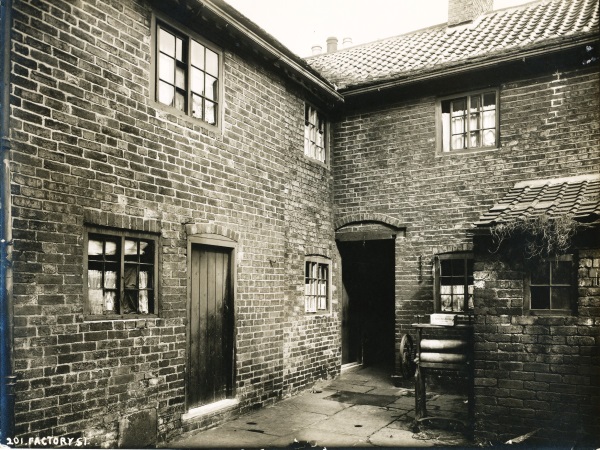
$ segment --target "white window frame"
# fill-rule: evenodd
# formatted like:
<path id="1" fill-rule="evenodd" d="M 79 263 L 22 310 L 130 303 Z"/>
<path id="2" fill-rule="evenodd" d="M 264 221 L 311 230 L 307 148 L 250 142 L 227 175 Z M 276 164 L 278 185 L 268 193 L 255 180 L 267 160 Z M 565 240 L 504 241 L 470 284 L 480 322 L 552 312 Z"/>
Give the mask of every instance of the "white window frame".
<path id="1" fill-rule="evenodd" d="M 308 314 L 326 314 L 330 312 L 331 302 L 331 261 L 326 258 L 318 256 L 306 256 L 304 263 L 304 297 L 305 312 Z"/>
<path id="2" fill-rule="evenodd" d="M 469 261 L 471 261 L 471 269 L 473 266 L 473 253 L 457 252 L 453 253 L 438 254 L 434 258 L 434 265 L 433 269 L 434 275 L 434 308 L 436 313 L 461 314 L 473 314 L 473 300 L 474 288 L 473 273 L 469 274 Z M 451 261 L 462 260 L 464 264 L 463 266 L 464 272 L 464 282 L 460 285 L 442 285 L 442 278 L 451 277 L 451 274 L 443 273 L 442 266 L 442 261 Z M 443 299 L 450 299 L 453 303 L 454 297 L 462 296 L 462 311 L 453 309 L 449 310 L 443 308 Z M 451 292 L 443 292 L 447 287 L 451 288 Z"/>
<path id="3" fill-rule="evenodd" d="M 151 74 L 152 98 L 153 104 L 157 107 L 179 116 L 188 118 L 196 121 L 206 128 L 216 131 L 222 130 L 224 111 L 224 72 L 223 53 L 222 49 L 193 31 L 179 24 L 163 14 L 155 12 L 152 17 L 152 70 Z M 159 81 L 160 55 L 158 38 L 161 27 L 170 33 L 184 40 L 185 60 L 180 67 L 185 67 L 185 88 L 178 90 L 184 94 L 186 103 L 185 110 L 178 109 L 174 106 L 168 105 L 159 101 Z M 204 111 L 202 118 L 193 116 L 192 85 L 192 48 L 191 43 L 192 39 L 218 56 L 218 61 L 217 87 L 214 94 L 216 98 L 214 102 L 216 104 L 215 123 L 211 123 L 204 118 Z M 206 99 L 205 84 L 202 92 L 203 106 Z"/>
<path id="4" fill-rule="evenodd" d="M 324 165 L 329 165 L 329 124 L 322 112 L 309 103 L 305 103 L 304 112 L 305 123 L 304 130 L 304 155 L 308 158 L 316 161 Z"/>
<path id="5" fill-rule="evenodd" d="M 437 147 L 438 153 L 446 155 L 460 153 L 467 153 L 475 151 L 498 149 L 499 143 L 500 132 L 499 119 L 499 88 L 490 89 L 468 92 L 451 96 L 442 97 L 438 99 L 436 105 Z M 463 116 L 464 120 L 464 127 L 463 131 L 454 135 L 464 135 L 464 145 L 459 148 L 452 148 L 451 114 L 453 102 L 464 100 L 467 105 Z M 474 98 L 479 98 L 483 104 L 483 98 L 489 94 L 493 94 L 495 99 L 494 108 L 495 115 L 494 120 L 494 127 L 484 125 L 482 121 L 483 114 L 492 110 L 485 111 L 482 107 L 477 107 L 471 112 L 471 104 Z M 495 134 L 493 143 L 489 145 L 471 145 L 469 136 L 478 132 L 483 132 L 494 129 Z M 479 119 L 474 128 L 472 122 L 468 116 L 471 113 Z M 451 112 L 445 114 L 444 110 L 448 104 Z"/>

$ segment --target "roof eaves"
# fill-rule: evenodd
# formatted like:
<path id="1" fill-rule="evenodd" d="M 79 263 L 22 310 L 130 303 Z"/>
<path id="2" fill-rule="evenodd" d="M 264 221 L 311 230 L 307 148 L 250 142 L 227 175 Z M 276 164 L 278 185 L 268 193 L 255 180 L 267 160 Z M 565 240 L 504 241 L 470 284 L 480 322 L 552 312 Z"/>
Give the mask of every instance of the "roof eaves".
<path id="1" fill-rule="evenodd" d="M 415 83 L 464 73 L 497 65 L 569 49 L 582 45 L 598 41 L 598 36 L 594 33 L 587 33 L 574 36 L 562 37 L 533 44 L 525 49 L 521 47 L 512 48 L 485 55 L 455 61 L 445 64 L 402 73 L 392 78 L 381 79 L 353 85 L 347 85 L 337 90 L 345 96 L 355 96 Z"/>
<path id="2" fill-rule="evenodd" d="M 277 40 L 249 19 L 230 6 L 222 0 L 202 0 L 203 6 L 215 15 L 225 21 L 245 36 L 256 45 L 276 59 L 278 63 L 284 64 L 288 68 L 338 102 L 344 102 L 343 96 L 338 93 L 333 85 L 325 78 L 312 68 L 301 58 L 293 53 Z"/>

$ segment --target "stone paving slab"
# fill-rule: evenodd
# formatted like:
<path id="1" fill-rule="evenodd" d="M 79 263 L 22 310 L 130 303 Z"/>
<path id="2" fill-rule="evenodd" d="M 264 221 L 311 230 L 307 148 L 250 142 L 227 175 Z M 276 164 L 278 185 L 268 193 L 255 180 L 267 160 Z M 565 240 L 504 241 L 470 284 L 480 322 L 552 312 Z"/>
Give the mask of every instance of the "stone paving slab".
<path id="1" fill-rule="evenodd" d="M 336 380 L 329 385 L 329 389 L 337 390 L 341 390 L 351 392 L 360 392 L 364 393 L 372 390 L 375 388 L 372 386 L 368 386 L 360 384 L 356 384 L 349 382 L 338 380 Z"/>
<path id="2" fill-rule="evenodd" d="M 332 416 L 327 419 L 315 424 L 314 429 L 318 429 L 324 431 L 335 430 L 335 432 L 349 435 L 366 437 L 383 427 L 394 421 L 396 417 L 394 412 L 383 408 L 366 405 L 354 405 Z"/>
<path id="3" fill-rule="evenodd" d="M 339 391 L 326 398 L 327 400 L 358 405 L 385 406 L 392 403 L 396 400 L 396 396 L 373 395 L 370 393 L 360 393 L 343 391 Z"/>

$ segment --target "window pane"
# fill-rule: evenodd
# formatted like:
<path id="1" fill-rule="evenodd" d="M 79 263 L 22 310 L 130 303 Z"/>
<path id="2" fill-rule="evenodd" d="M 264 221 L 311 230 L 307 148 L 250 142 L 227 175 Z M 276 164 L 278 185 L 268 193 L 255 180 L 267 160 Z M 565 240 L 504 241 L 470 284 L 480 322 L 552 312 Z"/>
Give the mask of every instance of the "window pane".
<path id="1" fill-rule="evenodd" d="M 182 62 L 184 61 L 184 44 L 181 38 L 176 38 L 175 58 L 179 61 Z"/>
<path id="2" fill-rule="evenodd" d="M 450 295 L 442 295 L 441 298 L 441 310 L 444 311 L 452 311 L 452 296 Z"/>
<path id="3" fill-rule="evenodd" d="M 164 81 L 170 84 L 174 84 L 175 80 L 174 76 L 175 70 L 175 60 L 170 57 L 160 53 L 159 62 L 159 78 Z"/>
<path id="4" fill-rule="evenodd" d="M 552 287 L 551 304 L 552 309 L 558 309 L 567 310 L 571 308 L 571 287 Z"/>
<path id="5" fill-rule="evenodd" d="M 462 116 L 466 114 L 466 99 L 462 98 L 464 99 L 460 99 L 452 101 L 452 115 L 453 117 L 458 116 Z"/>
<path id="6" fill-rule="evenodd" d="M 219 73 L 218 72 L 218 55 L 214 52 L 208 49 L 206 49 L 206 67 L 205 71 L 209 74 L 218 77 Z"/>
<path id="7" fill-rule="evenodd" d="M 181 111 L 186 111 L 186 98 L 183 93 L 179 92 L 175 92 L 175 108 Z"/>
<path id="8" fill-rule="evenodd" d="M 552 284 L 571 284 L 572 277 L 571 275 L 572 271 L 571 267 L 571 261 L 550 261 L 550 266 L 552 273 Z"/>
<path id="9" fill-rule="evenodd" d="M 452 137 L 452 149 L 464 149 L 465 147 L 465 140 L 463 135 L 457 135 Z"/>
<path id="10" fill-rule="evenodd" d="M 186 75 L 185 70 L 183 67 L 179 66 L 176 68 L 175 79 L 175 86 L 180 89 L 185 90 L 186 88 Z"/>
<path id="11" fill-rule="evenodd" d="M 483 128 L 491 128 L 495 129 L 495 111 L 491 110 L 493 111 L 486 111 L 482 113 L 483 123 Z"/>
<path id="12" fill-rule="evenodd" d="M 103 303 L 104 301 L 104 312 L 111 313 L 116 313 L 116 292 L 112 291 L 108 291 L 104 293 Z"/>
<path id="13" fill-rule="evenodd" d="M 115 271 L 106 271 L 104 275 L 104 288 L 112 289 L 116 289 L 117 287 L 117 272 Z"/>
<path id="14" fill-rule="evenodd" d="M 141 262 L 152 263 L 153 261 L 153 241 L 145 241 L 141 240 L 139 243 L 139 253 Z"/>
<path id="15" fill-rule="evenodd" d="M 203 70 L 204 68 L 204 47 L 196 41 L 192 40 L 191 43 L 191 59 L 192 57 L 191 63 L 196 67 Z"/>
<path id="16" fill-rule="evenodd" d="M 192 95 L 192 113 L 193 117 L 199 118 L 202 119 L 203 117 L 202 98 L 196 94 Z"/>
<path id="17" fill-rule="evenodd" d="M 168 84 L 161 81 L 158 88 L 158 101 L 163 104 L 170 106 L 173 104 L 174 95 L 175 91 L 174 92 L 174 87 Z"/>
<path id="18" fill-rule="evenodd" d="M 483 146 L 489 147 L 490 146 L 495 146 L 496 144 L 496 137 L 495 129 L 491 129 L 489 130 L 485 130 L 484 134 L 483 135 L 484 137 Z"/>
<path id="19" fill-rule="evenodd" d="M 89 256 L 98 255 L 102 255 L 103 253 L 103 245 L 102 241 L 94 240 L 89 240 L 88 243 L 88 254 Z"/>
<path id="20" fill-rule="evenodd" d="M 455 134 L 462 133 L 465 131 L 465 127 L 464 120 L 463 116 L 459 116 L 457 117 L 453 117 L 452 120 L 452 133 Z"/>
<path id="21" fill-rule="evenodd" d="M 106 241 L 105 244 L 105 255 L 110 256 L 117 256 L 117 243 L 114 241 Z M 117 258 L 106 258 L 111 260 L 115 260 Z"/>
<path id="22" fill-rule="evenodd" d="M 546 286 L 535 287 L 533 285 L 531 288 L 531 309 L 550 309 L 550 288 Z"/>
<path id="23" fill-rule="evenodd" d="M 209 75 L 206 75 L 205 92 L 205 97 L 210 100 L 217 100 L 217 79 Z"/>
<path id="24" fill-rule="evenodd" d="M 159 48 L 161 52 L 165 53 L 173 58 L 175 55 L 175 36 L 165 30 L 161 28 L 159 31 Z"/>
<path id="25" fill-rule="evenodd" d="M 494 93 L 488 93 L 483 95 L 483 106 L 485 110 L 495 109 L 495 104 L 496 94 Z"/>
<path id="26" fill-rule="evenodd" d="M 192 68 L 191 79 L 191 90 L 195 93 L 202 95 L 204 94 L 204 73 L 199 70 L 195 68 Z"/>
<path id="27" fill-rule="evenodd" d="M 479 110 L 481 106 L 480 104 L 481 100 L 480 94 L 475 96 L 471 96 L 470 101 L 470 110 L 471 112 L 475 112 Z"/>
<path id="28" fill-rule="evenodd" d="M 470 122 L 469 127 L 470 125 L 470 130 L 473 131 L 477 130 L 481 128 L 480 119 L 480 114 L 470 114 Z"/>
<path id="29" fill-rule="evenodd" d="M 124 314 L 131 314 L 137 312 L 138 292 L 134 290 L 126 290 L 124 294 L 123 299 L 121 303 L 121 312 Z"/>
<path id="30" fill-rule="evenodd" d="M 149 298 L 148 291 L 143 290 L 139 292 L 139 301 L 138 312 L 141 314 L 147 314 L 149 311 Z"/>
<path id="31" fill-rule="evenodd" d="M 212 102 L 208 101 L 205 101 L 205 115 L 204 119 L 207 123 L 212 124 L 216 124 L 216 104 Z"/>
<path id="32" fill-rule="evenodd" d="M 531 284 L 549 284 L 549 264 L 546 262 L 542 262 L 532 269 L 531 278 Z"/>
<path id="33" fill-rule="evenodd" d="M 137 255 L 138 251 L 137 246 L 137 241 L 131 240 L 125 240 L 124 251 L 125 256 L 126 254 L 126 260 L 137 260 Z M 135 255 L 135 257 L 131 259 L 131 255 Z"/>
<path id="34" fill-rule="evenodd" d="M 474 132 L 470 133 L 469 148 L 474 148 L 481 147 L 481 142 L 480 138 L 481 134 L 478 130 L 477 132 Z"/>

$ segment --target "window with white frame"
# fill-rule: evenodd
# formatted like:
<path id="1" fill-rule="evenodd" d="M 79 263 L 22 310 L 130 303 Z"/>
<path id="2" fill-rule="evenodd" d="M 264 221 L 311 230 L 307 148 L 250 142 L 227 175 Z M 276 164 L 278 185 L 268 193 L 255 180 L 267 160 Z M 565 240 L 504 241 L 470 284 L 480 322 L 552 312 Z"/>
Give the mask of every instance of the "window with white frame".
<path id="1" fill-rule="evenodd" d="M 329 311 L 330 295 L 330 263 L 328 259 L 317 257 L 308 257 L 305 262 L 305 287 L 304 291 L 305 305 L 305 311 L 308 313 L 324 313 Z"/>
<path id="2" fill-rule="evenodd" d="M 220 95 L 220 86 L 222 82 L 221 63 L 222 54 L 218 49 L 191 33 L 186 33 L 161 21 L 156 21 L 155 58 L 156 101 L 175 110 L 203 121 L 211 125 L 218 126 L 221 105 Z"/>
<path id="3" fill-rule="evenodd" d="M 576 296 L 576 273 L 572 255 L 564 255 L 540 261 L 531 269 L 526 278 L 526 291 L 524 309 L 532 314 L 550 314 L 554 313 L 567 314 L 573 313 Z"/>
<path id="4" fill-rule="evenodd" d="M 493 148 L 497 147 L 498 134 L 498 93 L 496 89 L 491 91 L 477 92 L 440 100 L 439 105 L 441 116 L 440 132 L 441 136 L 441 152 L 447 152 L 476 149 Z"/>
<path id="5" fill-rule="evenodd" d="M 319 111 L 310 105 L 305 104 L 305 125 L 304 148 L 304 152 L 307 157 L 314 159 L 322 163 L 326 164 L 327 160 L 327 125 L 325 119 Z"/>
<path id="6" fill-rule="evenodd" d="M 465 253 L 448 253 L 439 255 L 434 258 L 434 275 L 435 309 L 437 313 L 468 313 L 473 311 L 473 301 L 474 283 L 473 268 L 474 268 L 472 255 Z"/>
<path id="7" fill-rule="evenodd" d="M 143 233 L 109 230 L 91 227 L 86 232 L 85 275 L 87 282 L 87 314 L 91 316 L 127 316 L 153 314 L 157 313 L 156 285 L 157 277 L 157 237 Z"/>

